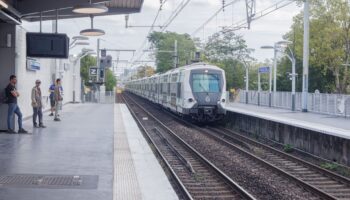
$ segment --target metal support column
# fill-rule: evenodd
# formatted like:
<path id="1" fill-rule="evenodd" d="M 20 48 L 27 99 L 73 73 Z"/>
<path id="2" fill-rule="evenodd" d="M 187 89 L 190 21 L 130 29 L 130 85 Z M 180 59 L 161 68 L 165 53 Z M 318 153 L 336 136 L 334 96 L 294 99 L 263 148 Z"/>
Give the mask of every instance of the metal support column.
<path id="1" fill-rule="evenodd" d="M 303 81 L 302 88 L 303 86 L 302 93 L 302 110 L 303 112 L 307 112 L 308 110 L 308 99 L 309 71 L 309 11 L 310 9 L 309 0 L 305 0 L 304 5 L 304 36 L 303 55 Z"/>
<path id="2" fill-rule="evenodd" d="M 258 74 L 258 106 L 260 106 L 260 100 L 261 86 L 261 75 L 259 71 Z"/>

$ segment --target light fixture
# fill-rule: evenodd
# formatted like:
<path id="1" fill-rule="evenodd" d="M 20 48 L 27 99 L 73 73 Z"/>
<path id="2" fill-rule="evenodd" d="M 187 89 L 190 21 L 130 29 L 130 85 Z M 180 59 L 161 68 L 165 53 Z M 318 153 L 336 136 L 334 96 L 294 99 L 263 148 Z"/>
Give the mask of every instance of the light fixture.
<path id="1" fill-rule="evenodd" d="M 85 36 L 101 36 L 105 34 L 105 32 L 103 30 L 99 29 L 97 29 L 93 28 L 93 17 L 94 16 L 90 15 L 91 21 L 91 28 L 89 29 L 82 30 L 80 33 L 80 35 Z"/>
<path id="2" fill-rule="evenodd" d="M 73 36 L 72 39 L 75 40 L 89 40 L 89 38 L 84 36 Z"/>
<path id="3" fill-rule="evenodd" d="M 261 46 L 261 49 L 274 49 L 274 47 L 272 46 Z"/>
<path id="4" fill-rule="evenodd" d="M 91 0 L 90 1 L 89 3 L 75 6 L 72 11 L 76 13 L 83 14 L 99 14 L 103 13 L 108 12 L 108 7 L 105 6 L 100 4 L 93 4 Z"/>
<path id="5" fill-rule="evenodd" d="M 89 45 L 91 43 L 87 42 L 76 42 L 75 45 Z"/>
<path id="6" fill-rule="evenodd" d="M 4 9 L 8 9 L 9 5 L 8 7 L 8 4 L 1 0 L 0 1 L 0 6 L 6 8 Z"/>

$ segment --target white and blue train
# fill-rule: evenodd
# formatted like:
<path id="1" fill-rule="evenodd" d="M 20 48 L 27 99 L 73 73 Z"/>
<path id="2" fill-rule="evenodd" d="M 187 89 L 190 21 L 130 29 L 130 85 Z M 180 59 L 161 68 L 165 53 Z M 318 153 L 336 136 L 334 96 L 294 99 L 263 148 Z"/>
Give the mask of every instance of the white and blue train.
<path id="1" fill-rule="evenodd" d="M 219 120 L 226 114 L 226 110 L 224 109 L 224 105 L 226 102 L 226 87 L 225 72 L 219 67 L 203 63 L 197 63 L 174 69 L 161 74 L 156 74 L 152 76 L 135 80 L 127 81 L 125 84 L 125 90 L 147 99 L 168 109 L 179 115 L 186 117 L 190 117 L 200 122 L 211 122 Z"/>

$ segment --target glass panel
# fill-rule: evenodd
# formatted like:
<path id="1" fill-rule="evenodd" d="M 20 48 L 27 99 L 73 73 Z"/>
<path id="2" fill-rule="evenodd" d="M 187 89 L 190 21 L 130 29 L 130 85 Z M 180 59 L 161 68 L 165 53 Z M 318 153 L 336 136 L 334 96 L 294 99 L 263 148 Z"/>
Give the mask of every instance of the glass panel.
<path id="1" fill-rule="evenodd" d="M 219 75 L 217 74 L 193 74 L 193 92 L 220 92 L 219 81 Z"/>

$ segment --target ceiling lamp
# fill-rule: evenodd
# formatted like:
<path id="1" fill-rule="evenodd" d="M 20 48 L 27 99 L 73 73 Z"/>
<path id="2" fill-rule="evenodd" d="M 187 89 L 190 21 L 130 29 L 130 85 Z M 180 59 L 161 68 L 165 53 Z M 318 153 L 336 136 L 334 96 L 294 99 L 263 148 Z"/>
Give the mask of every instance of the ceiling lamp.
<path id="1" fill-rule="evenodd" d="M 108 12 L 108 7 L 105 6 L 100 4 L 93 4 L 91 0 L 90 1 L 89 3 L 75 6 L 72 11 L 76 13 L 83 14 L 99 14 L 103 13 Z"/>
<path id="2" fill-rule="evenodd" d="M 103 30 L 99 29 L 97 29 L 93 28 L 93 17 L 94 16 L 90 15 L 91 21 L 91 28 L 89 29 L 82 30 L 80 33 L 80 35 L 85 36 L 101 36 L 105 34 L 105 32 Z"/>

